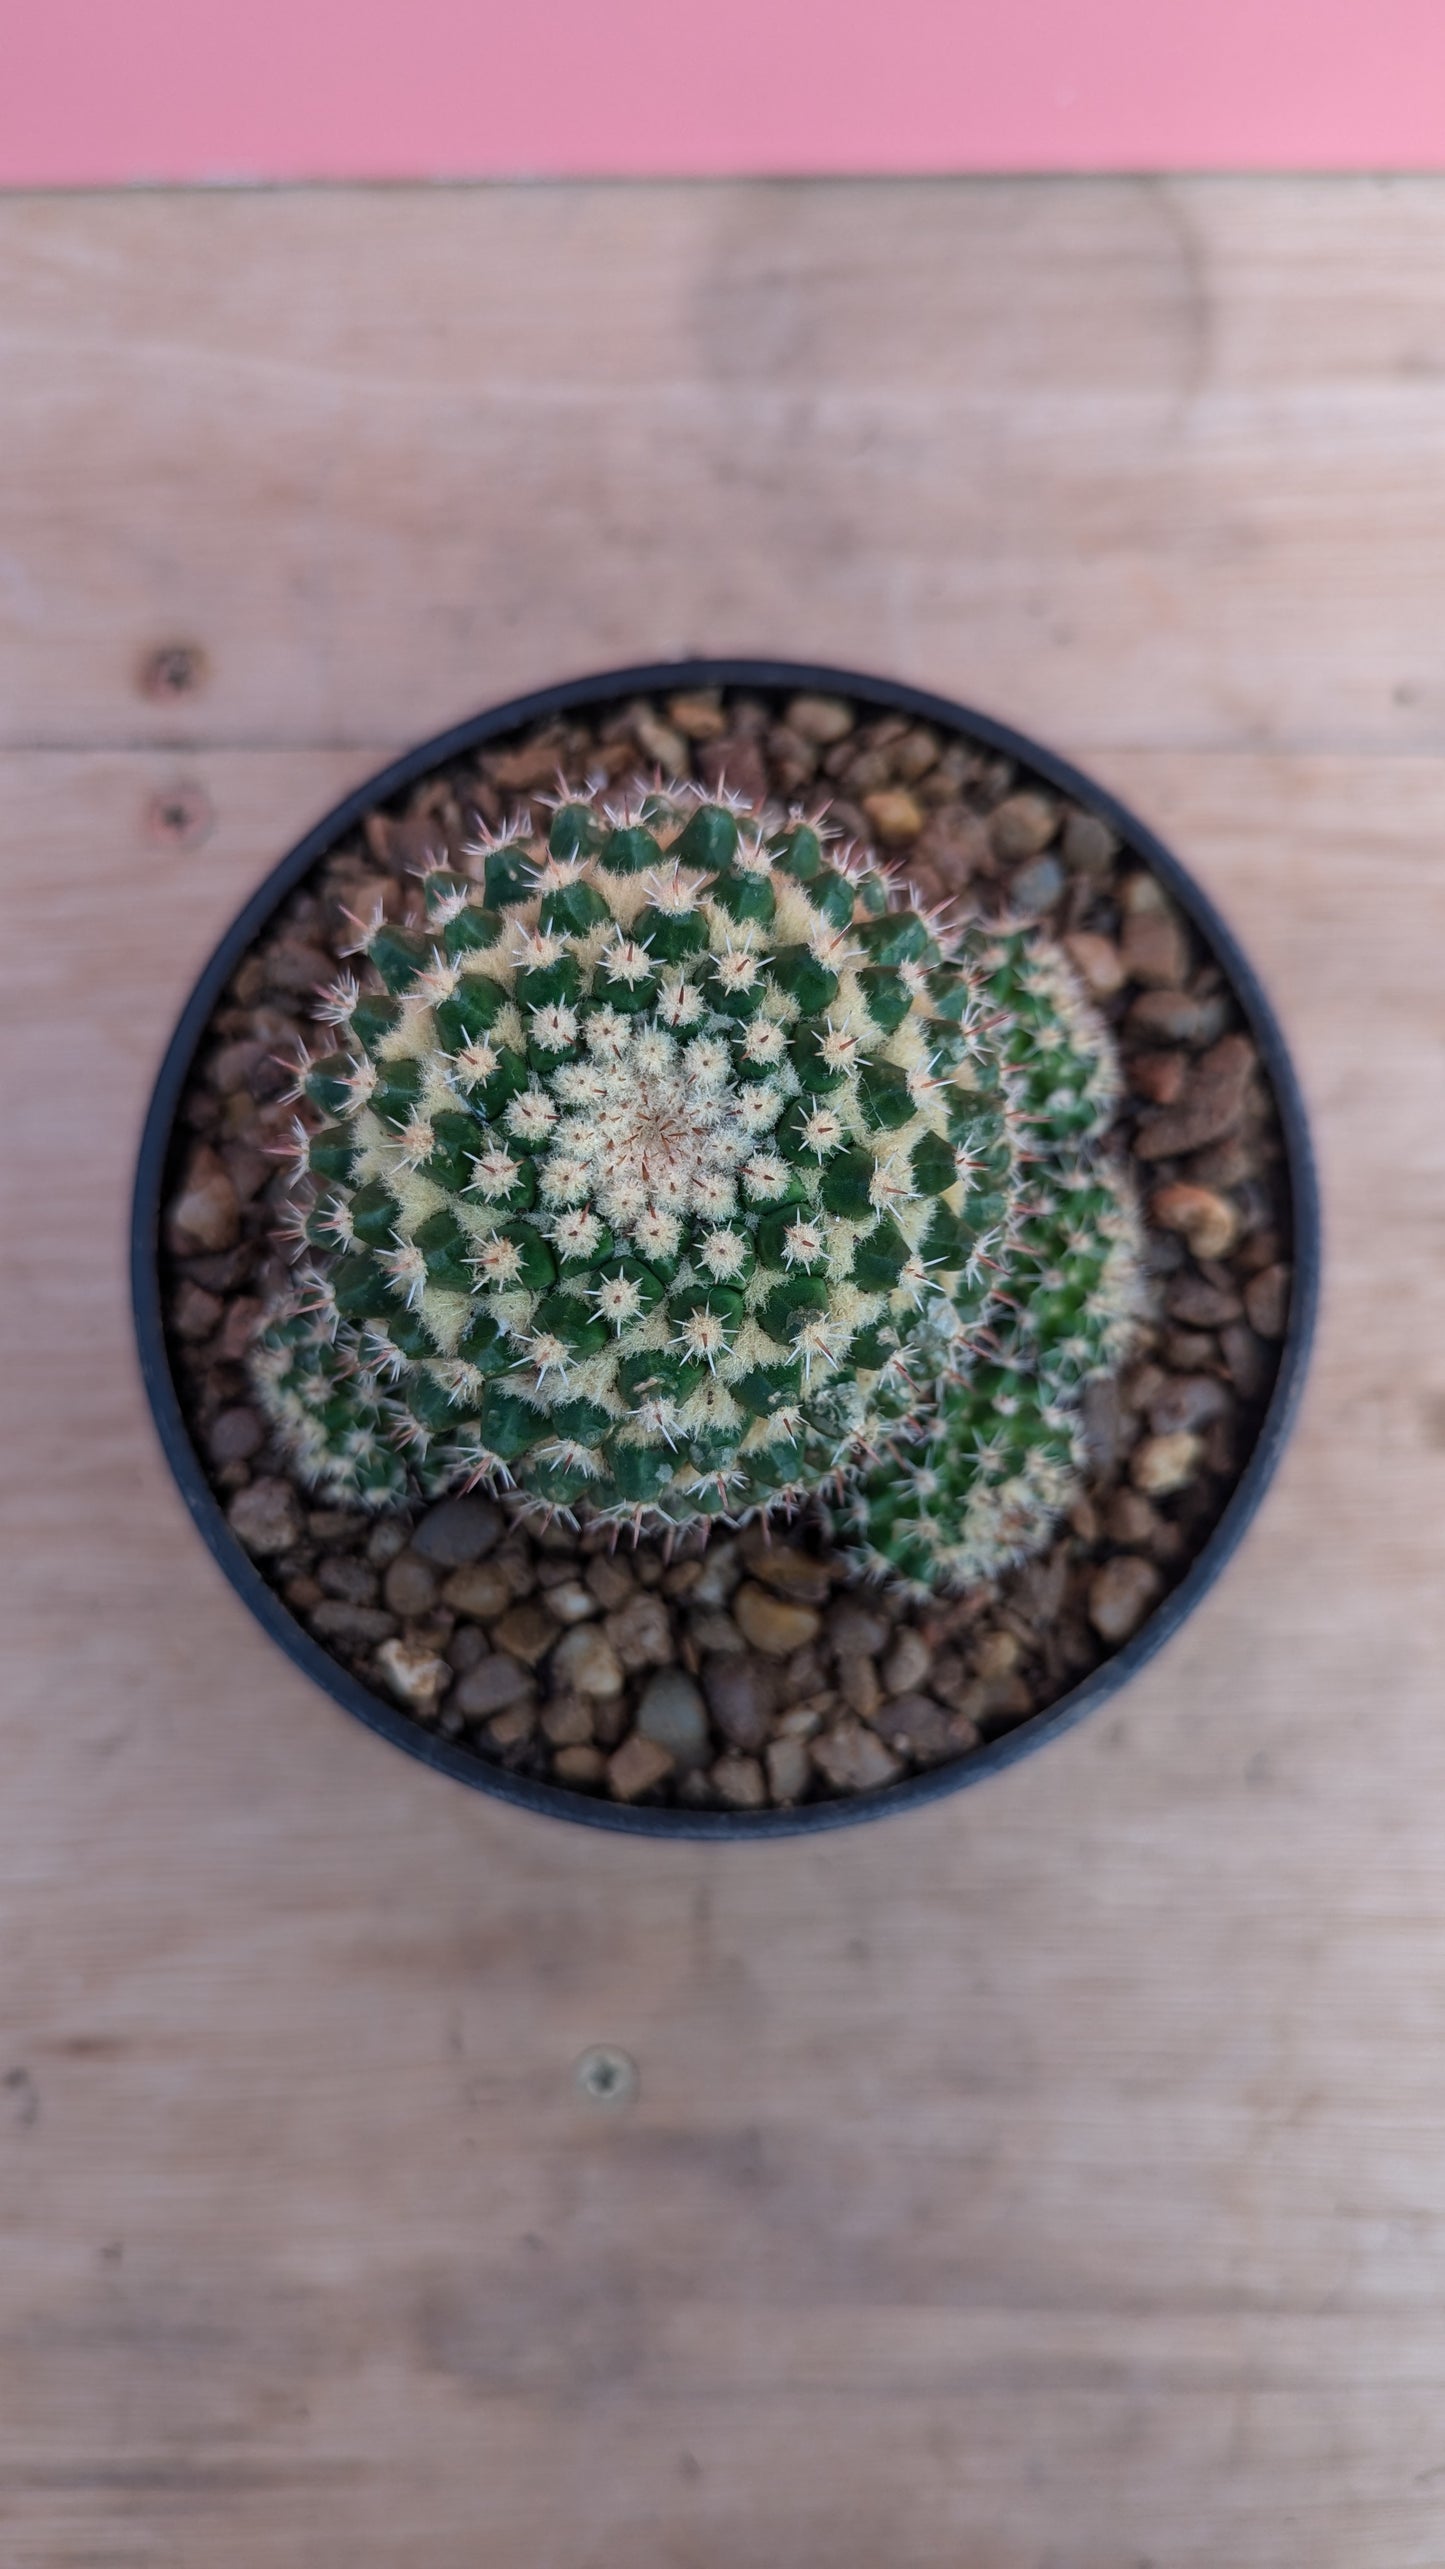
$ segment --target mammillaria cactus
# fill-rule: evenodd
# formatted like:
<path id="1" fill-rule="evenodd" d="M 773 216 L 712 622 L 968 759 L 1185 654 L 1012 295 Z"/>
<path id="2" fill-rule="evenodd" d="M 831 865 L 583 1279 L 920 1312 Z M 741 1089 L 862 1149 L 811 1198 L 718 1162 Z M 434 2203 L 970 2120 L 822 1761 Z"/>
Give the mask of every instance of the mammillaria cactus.
<path id="1" fill-rule="evenodd" d="M 466 860 L 476 874 L 438 866 L 423 877 L 416 923 L 359 927 L 364 969 L 327 995 L 334 1048 L 304 1066 L 300 1087 L 318 1124 L 297 1124 L 295 1288 L 274 1314 L 255 1359 L 260 1396 L 303 1478 L 363 1504 L 512 1482 L 526 1505 L 640 1527 L 743 1516 L 845 1488 L 885 1450 L 922 1452 L 962 1384 L 979 1403 L 1007 1311 L 1020 1365 L 1037 1369 L 1028 1334 L 1084 1350 L 1097 1321 L 1082 1231 L 1056 1282 L 1034 1155 L 1056 1155 L 1054 1202 L 1108 1095 L 1107 1047 L 1052 963 L 1017 938 L 969 952 L 859 857 L 839 855 L 812 824 L 677 787 L 603 807 L 599 794 L 561 798 L 545 841 L 524 828 L 485 840 Z"/>

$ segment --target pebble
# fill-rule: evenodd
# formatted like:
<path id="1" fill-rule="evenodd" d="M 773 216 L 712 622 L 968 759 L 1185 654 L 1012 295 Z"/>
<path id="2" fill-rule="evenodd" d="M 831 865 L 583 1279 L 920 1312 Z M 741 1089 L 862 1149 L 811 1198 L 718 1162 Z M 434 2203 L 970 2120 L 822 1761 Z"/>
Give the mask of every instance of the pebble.
<path id="1" fill-rule="evenodd" d="M 441 1589 L 441 1601 L 455 1612 L 482 1620 L 491 1620 L 505 1611 L 511 1597 L 510 1586 L 504 1574 L 491 1562 L 482 1562 L 455 1570 Z"/>
<path id="2" fill-rule="evenodd" d="M 237 1405 L 222 1409 L 211 1422 L 206 1439 L 210 1454 L 217 1464 L 246 1461 L 257 1453 L 265 1441 L 265 1429 L 257 1413 L 248 1406 Z"/>
<path id="3" fill-rule="evenodd" d="M 377 1580 L 375 1572 L 363 1561 L 352 1555 L 327 1555 L 316 1564 L 316 1579 L 321 1593 L 356 1604 L 374 1604 L 377 1600 Z"/>
<path id="4" fill-rule="evenodd" d="M 821 1628 L 821 1617 L 815 1608 L 787 1601 L 750 1580 L 739 1587 L 733 1600 L 733 1617 L 745 1640 L 755 1649 L 782 1658 L 813 1640 Z"/>
<path id="5" fill-rule="evenodd" d="M 1150 908 L 1135 911 L 1126 918 L 1121 950 L 1126 974 L 1147 989 L 1180 990 L 1188 977 L 1190 962 L 1188 939 L 1181 923 L 1173 911 Z"/>
<path id="6" fill-rule="evenodd" d="M 1273 1341 L 1283 1338 L 1287 1324 L 1292 1270 L 1287 1264 L 1276 1262 L 1250 1278 L 1244 1291 L 1244 1305 L 1250 1327 L 1262 1338 Z"/>
<path id="7" fill-rule="evenodd" d="M 172 1326 L 178 1336 L 190 1342 L 202 1341 L 210 1336 L 222 1319 L 226 1307 L 221 1299 L 188 1278 L 181 1283 L 172 1308 Z"/>
<path id="8" fill-rule="evenodd" d="M 406 1548 L 410 1539 L 410 1527 L 404 1519 L 393 1517 L 382 1517 L 375 1523 L 368 1536 L 365 1549 L 367 1560 L 379 1568 L 384 1568 Z"/>
<path id="9" fill-rule="evenodd" d="M 993 811 L 989 825 L 991 842 L 998 855 L 1008 862 L 1038 856 L 1048 847 L 1056 832 L 1059 817 L 1057 806 L 1041 795 L 1028 790 L 1007 797 Z"/>
<path id="10" fill-rule="evenodd" d="M 240 1208 L 233 1182 L 216 1152 L 204 1143 L 194 1153 L 181 1186 L 167 1207 L 165 1222 L 167 1243 L 176 1256 L 228 1250 L 239 1240 Z"/>
<path id="11" fill-rule="evenodd" d="M 1212 1332 L 1241 1316 L 1242 1307 L 1239 1295 L 1230 1286 L 1222 1286 L 1196 1274 L 1186 1274 L 1174 1280 L 1166 1291 L 1165 1308 L 1169 1315 L 1193 1328 Z"/>
<path id="12" fill-rule="evenodd" d="M 399 1700 L 424 1715 L 434 1709 L 454 1675 L 447 1662 L 405 1636 L 386 1638 L 376 1652 L 377 1663 Z"/>
<path id="13" fill-rule="evenodd" d="M 1168 1106 L 1176 1103 L 1184 1090 L 1188 1073 L 1188 1056 L 1178 1050 L 1146 1050 L 1133 1055 L 1125 1065 L 1128 1084 L 1132 1092 L 1155 1106 Z"/>
<path id="14" fill-rule="evenodd" d="M 1238 1238 L 1239 1220 L 1235 1206 L 1214 1191 L 1184 1182 L 1176 1182 L 1157 1189 L 1148 1208 L 1152 1219 L 1160 1228 L 1181 1234 L 1197 1258 L 1215 1258 L 1226 1256 Z"/>
<path id="15" fill-rule="evenodd" d="M 1119 842 L 1110 826 L 1095 814 L 1071 809 L 1065 821 L 1063 836 L 1063 848 L 1066 861 L 1073 870 L 1089 878 L 1098 879 L 1107 875 L 1118 852 Z"/>
<path id="16" fill-rule="evenodd" d="M 1064 869 L 1057 859 L 1050 855 L 1043 855 L 1020 867 L 1012 876 L 1008 886 L 1011 912 L 1017 918 L 1028 920 L 1037 919 L 1054 906 L 1064 892 L 1066 881 Z"/>
<path id="17" fill-rule="evenodd" d="M 690 740 L 699 742 L 720 736 L 727 728 L 727 717 L 722 709 L 719 691 L 710 689 L 675 695 L 668 700 L 667 711 L 671 722 Z"/>
<path id="18" fill-rule="evenodd" d="M 768 1787 L 773 1801 L 784 1806 L 795 1804 L 804 1798 L 810 1781 L 811 1765 L 806 1739 L 799 1737 L 781 1737 L 768 1744 L 765 1761 Z"/>
<path id="19" fill-rule="evenodd" d="M 1264 1342 L 1246 1322 L 1228 1325 L 1220 1334 L 1220 1344 L 1231 1382 L 1244 1399 L 1253 1399 L 1262 1392 L 1269 1377 L 1270 1365 Z"/>
<path id="20" fill-rule="evenodd" d="M 901 1693 L 884 1704 L 874 1718 L 874 1728 L 899 1753 L 933 1760 L 950 1754 L 955 1746 L 955 1717 L 933 1698 L 915 1690 Z"/>
<path id="21" fill-rule="evenodd" d="M 736 1623 L 728 1613 L 717 1611 L 691 1614 L 687 1627 L 692 1641 L 699 1653 L 746 1652 L 747 1645 Z"/>
<path id="22" fill-rule="evenodd" d="M 559 1627 L 546 1605 L 538 1600 L 528 1600 L 513 1605 L 493 1626 L 493 1639 L 496 1646 L 529 1667 L 534 1667 L 546 1654 L 557 1637 Z"/>
<path id="23" fill-rule="evenodd" d="M 374 1644 L 392 1636 L 396 1630 L 396 1618 L 381 1608 L 356 1604 L 344 1600 L 327 1598 L 311 1610 L 309 1620 L 313 1631 L 325 1639 L 346 1644 Z"/>
<path id="24" fill-rule="evenodd" d="M 930 814 L 920 838 L 914 858 L 915 868 L 921 862 L 934 872 L 943 891 L 956 894 L 973 876 L 991 867 L 992 855 L 987 825 L 979 815 L 958 804 L 948 804 Z"/>
<path id="25" fill-rule="evenodd" d="M 607 1763 L 603 1752 L 594 1746 L 576 1745 L 561 1748 L 552 1759 L 552 1770 L 555 1780 L 568 1788 L 583 1791 L 595 1791 L 602 1783 L 607 1773 Z"/>
<path id="26" fill-rule="evenodd" d="M 931 1668 L 933 1654 L 915 1626 L 903 1625 L 898 1630 L 882 1666 L 882 1677 L 888 1696 L 902 1696 L 911 1694 L 921 1687 Z"/>
<path id="27" fill-rule="evenodd" d="M 535 1706 L 529 1701 L 522 1701 L 486 1722 L 486 1736 L 493 1746 L 503 1751 L 523 1745 L 532 1739 L 536 1726 Z M 450 1716 L 443 1716 L 444 1724 Z"/>
<path id="28" fill-rule="evenodd" d="M 1254 1047 L 1240 1034 L 1225 1035 L 1191 1065 L 1177 1102 L 1143 1117 L 1133 1145 L 1136 1157 L 1146 1160 L 1178 1157 L 1201 1149 L 1233 1130 L 1244 1112 L 1249 1080 L 1256 1058 Z"/>
<path id="29" fill-rule="evenodd" d="M 675 1656 L 671 1622 L 665 1602 L 655 1594 L 642 1593 L 606 1617 L 605 1633 L 623 1668 L 630 1673 L 671 1663 Z"/>
<path id="30" fill-rule="evenodd" d="M 726 1605 L 737 1586 L 742 1575 L 739 1547 L 734 1541 L 713 1542 L 703 1558 L 698 1577 L 690 1592 L 691 1604 L 701 1607 L 720 1607 Z"/>
<path id="31" fill-rule="evenodd" d="M 871 1719 L 883 1700 L 884 1692 L 875 1663 L 871 1658 L 859 1655 L 850 1655 L 839 1659 L 837 1690 L 848 1710 L 865 1719 Z"/>
<path id="32" fill-rule="evenodd" d="M 585 1585 L 604 1611 L 610 1611 L 623 1606 L 636 1592 L 637 1584 L 631 1571 L 624 1562 L 609 1554 L 597 1554 L 588 1563 L 584 1575 Z"/>
<path id="33" fill-rule="evenodd" d="M 229 1525 L 250 1554 L 265 1558 L 291 1549 L 301 1540 L 303 1529 L 298 1497 L 289 1481 L 269 1476 L 255 1479 L 232 1499 L 227 1514 Z"/>
<path id="34" fill-rule="evenodd" d="M 425 1513 L 411 1537 L 413 1548 L 432 1564 L 445 1569 L 456 1569 L 479 1561 L 500 1542 L 506 1523 L 494 1502 L 477 1494 L 447 1499 Z"/>
<path id="35" fill-rule="evenodd" d="M 885 788 L 863 796 L 863 809 L 877 839 L 886 847 L 906 846 L 918 837 L 924 825 L 924 814 L 913 794 L 904 788 Z"/>
<path id="36" fill-rule="evenodd" d="M 455 1628 L 446 1645 L 446 1653 L 449 1663 L 456 1672 L 462 1673 L 474 1666 L 489 1653 L 486 1634 L 474 1623 L 461 1623 Z"/>
<path id="37" fill-rule="evenodd" d="M 383 1585 L 383 1592 L 387 1606 L 400 1617 L 409 1618 L 426 1615 L 435 1608 L 438 1598 L 438 1584 L 435 1572 L 429 1563 L 412 1550 L 405 1550 L 386 1569 Z"/>
<path id="38" fill-rule="evenodd" d="M 1117 945 L 1106 936 L 1086 931 L 1080 931 L 1066 937 L 1063 941 L 1066 951 L 1090 994 L 1097 999 L 1111 998 L 1122 988 L 1127 976 Z"/>
<path id="39" fill-rule="evenodd" d="M 486 1717 L 502 1711 L 523 1699 L 531 1700 L 535 1688 L 530 1672 L 505 1653 L 492 1653 L 480 1659 L 457 1679 L 452 1699 L 453 1707 L 470 1717 Z"/>
<path id="40" fill-rule="evenodd" d="M 578 1577 L 569 1576 L 546 1589 L 546 1601 L 549 1611 L 561 1624 L 569 1626 L 596 1616 L 599 1611 L 598 1602 Z"/>
<path id="41" fill-rule="evenodd" d="M 745 1751 L 753 1751 L 764 1745 L 778 1697 L 778 1673 L 768 1661 L 750 1655 L 709 1657 L 701 1667 L 701 1684 L 712 1719 L 731 1745 Z"/>
<path id="42" fill-rule="evenodd" d="M 1125 1020 L 1125 1033 L 1140 1039 L 1187 1044 L 1198 1047 L 1212 1042 L 1223 1032 L 1227 1016 L 1227 1003 L 1222 996 L 1197 997 L 1176 989 L 1145 990 L 1132 1004 Z"/>
<path id="43" fill-rule="evenodd" d="M 551 1669 L 554 1683 L 572 1688 L 592 1698 L 607 1698 L 621 1694 L 625 1675 L 620 1661 L 605 1633 L 592 1624 L 582 1624 L 565 1634 L 552 1654 Z"/>
<path id="44" fill-rule="evenodd" d="M 629 1802 L 654 1789 L 673 1772 L 674 1761 L 669 1751 L 658 1743 L 634 1733 L 608 1758 L 606 1771 L 609 1788 L 616 1799 Z"/>
<path id="45" fill-rule="evenodd" d="M 1120 1554 L 1097 1569 L 1088 1588 L 1088 1617 L 1095 1630 L 1105 1641 L 1116 1645 L 1126 1640 L 1137 1628 L 1162 1592 L 1162 1578 L 1154 1563 L 1132 1554 Z"/>
<path id="46" fill-rule="evenodd" d="M 541 1728 L 549 1741 L 558 1748 L 593 1743 L 595 1723 L 593 1707 L 585 1697 L 570 1691 L 552 1698 L 541 1714 Z"/>
<path id="47" fill-rule="evenodd" d="M 837 1790 L 850 1792 L 872 1790 L 895 1781 L 903 1771 L 902 1762 L 874 1731 L 851 1717 L 815 1737 L 809 1745 L 812 1762 L 823 1778 Z"/>
<path id="48" fill-rule="evenodd" d="M 851 1657 L 877 1657 L 887 1648 L 891 1635 L 891 1627 L 887 1619 L 875 1609 L 851 1600 L 842 1600 L 834 1607 L 828 1618 L 828 1637 L 839 1660 Z"/>
<path id="49" fill-rule="evenodd" d="M 709 1729 L 703 1695 L 694 1680 L 678 1668 L 663 1668 L 649 1680 L 638 1706 L 635 1725 L 640 1734 L 668 1750 L 680 1772 L 707 1762 L 710 1752 Z"/>
<path id="50" fill-rule="evenodd" d="M 1113 1543 L 1128 1549 L 1146 1551 L 1153 1550 L 1167 1523 L 1139 1489 L 1123 1486 L 1111 1494 L 1106 1514 L 1107 1534 Z"/>
<path id="51" fill-rule="evenodd" d="M 1150 1427 L 1160 1435 L 1201 1428 L 1232 1407 L 1229 1391 L 1216 1374 L 1171 1373 L 1147 1404 Z"/>
<path id="52" fill-rule="evenodd" d="M 1130 1462 L 1130 1477 L 1137 1489 L 1152 1498 L 1169 1495 L 1182 1489 L 1193 1477 L 1203 1457 L 1203 1439 L 1191 1429 L 1180 1429 L 1172 1432 L 1147 1436 L 1135 1449 Z"/>
<path id="53" fill-rule="evenodd" d="M 1022 1653 L 1022 1646 L 1016 1634 L 1006 1629 L 996 1628 L 981 1635 L 975 1647 L 973 1658 L 974 1674 L 985 1681 L 1010 1675 L 1018 1666 Z"/>
<path id="54" fill-rule="evenodd" d="M 711 1781 L 720 1801 L 728 1808 L 746 1810 L 764 1807 L 769 1796 L 763 1766 L 754 1758 L 730 1752 L 720 1757 L 711 1768 Z"/>
<path id="55" fill-rule="evenodd" d="M 855 718 L 852 708 L 840 699 L 814 694 L 800 694 L 787 703 L 785 718 L 789 728 L 817 746 L 830 746 L 846 738 L 854 729 Z"/>
<path id="56" fill-rule="evenodd" d="M 832 1573 L 828 1564 L 793 1547 L 781 1543 L 760 1540 L 745 1546 L 749 1565 L 755 1579 L 789 1600 L 806 1605 L 820 1605 L 826 1601 L 832 1584 Z"/>

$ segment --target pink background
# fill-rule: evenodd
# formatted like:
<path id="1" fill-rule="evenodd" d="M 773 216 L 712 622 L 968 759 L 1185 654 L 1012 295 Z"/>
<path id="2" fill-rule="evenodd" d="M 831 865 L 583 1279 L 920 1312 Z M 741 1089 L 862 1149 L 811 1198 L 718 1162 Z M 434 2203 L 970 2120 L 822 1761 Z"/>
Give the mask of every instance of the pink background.
<path id="1" fill-rule="evenodd" d="M 1445 138 L 1445 0 L 801 0 L 339 0 L 8 0 L 0 15 L 0 183 L 29 186 L 264 179 L 1045 169 L 1439 167 Z"/>

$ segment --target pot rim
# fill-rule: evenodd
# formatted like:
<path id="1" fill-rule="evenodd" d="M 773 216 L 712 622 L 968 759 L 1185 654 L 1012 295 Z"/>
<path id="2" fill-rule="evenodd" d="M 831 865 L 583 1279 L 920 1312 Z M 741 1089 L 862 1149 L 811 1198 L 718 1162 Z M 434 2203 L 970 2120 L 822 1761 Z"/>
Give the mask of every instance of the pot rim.
<path id="1" fill-rule="evenodd" d="M 499 704 L 416 746 L 353 790 L 280 859 L 234 918 L 193 985 L 164 1055 L 148 1108 L 139 1149 L 131 1217 L 131 1287 L 141 1373 L 160 1442 L 193 1520 L 228 1581 L 294 1665 L 370 1729 L 433 1769 L 537 1814 L 638 1836 L 699 1840 L 757 1840 L 848 1827 L 926 1805 L 992 1777 L 1074 1726 L 1122 1688 L 1179 1630 L 1237 1550 L 1275 1471 L 1298 1411 L 1316 1322 L 1321 1262 L 1321 1207 L 1305 1105 L 1285 1038 L 1260 979 L 1214 904 L 1168 847 L 1127 806 L 1075 766 L 999 719 L 904 683 L 818 664 L 756 658 L 686 658 L 577 677 Z M 637 695 L 707 687 L 826 693 L 944 727 L 1010 758 L 1108 822 L 1124 844 L 1161 880 L 1207 944 L 1231 985 L 1267 1070 L 1282 1128 L 1291 1200 L 1294 1269 L 1290 1313 L 1273 1390 L 1253 1448 L 1217 1522 L 1184 1576 L 1123 1646 L 1053 1704 L 966 1756 L 869 1792 L 788 1808 L 741 1812 L 619 1804 L 518 1775 L 421 1725 L 343 1668 L 291 1614 L 232 1532 L 186 1426 L 167 1354 L 160 1279 L 160 1226 L 175 1117 L 195 1053 L 226 983 L 282 899 L 361 818 L 448 762 L 544 716 Z"/>

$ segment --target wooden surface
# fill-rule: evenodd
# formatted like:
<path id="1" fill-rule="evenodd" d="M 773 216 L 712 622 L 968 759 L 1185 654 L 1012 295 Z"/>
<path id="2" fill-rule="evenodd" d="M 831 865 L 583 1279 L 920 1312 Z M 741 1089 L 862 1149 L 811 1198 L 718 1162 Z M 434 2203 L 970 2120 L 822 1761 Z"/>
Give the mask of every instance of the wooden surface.
<path id="1" fill-rule="evenodd" d="M 1445 2560 L 1445 1114 L 1445 301 L 1445 183 L 1113 183 L 219 196 L 0 204 L 0 825 L 5 845 L 4 1756 L 0 2044 L 0 2555 L 6 2569 L 1308 2569 L 1438 2569 Z M 415 1769 L 315 1696 L 251 1625 L 184 1521 L 138 1398 L 121 1276 L 128 1166 L 153 1065 L 196 964 L 273 854 L 385 753 L 498 695 L 559 674 L 690 647 L 823 654 L 969 696 L 1079 755 L 1172 837 L 1240 928 L 1279 1000 L 1319 1123 L 1330 1234 L 1325 1324 L 1301 1433 L 1245 1552 L 1187 1632 L 1128 1696 L 1031 1764 L 932 1812 L 808 1846 L 667 1849 L 528 1821 Z M 596 2041 L 636 2056 L 638 2102 L 589 2106 L 571 2066 Z M 156 704 L 136 672 L 167 643 L 205 649 L 205 684 Z"/>

